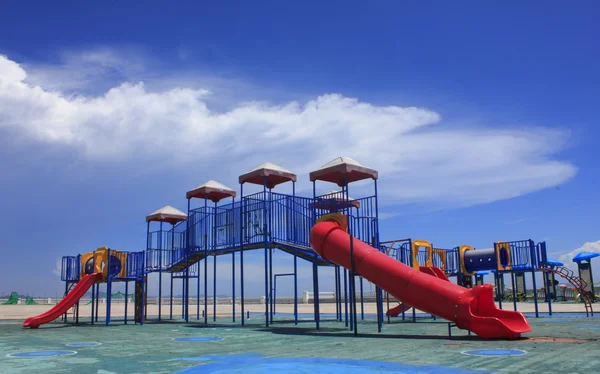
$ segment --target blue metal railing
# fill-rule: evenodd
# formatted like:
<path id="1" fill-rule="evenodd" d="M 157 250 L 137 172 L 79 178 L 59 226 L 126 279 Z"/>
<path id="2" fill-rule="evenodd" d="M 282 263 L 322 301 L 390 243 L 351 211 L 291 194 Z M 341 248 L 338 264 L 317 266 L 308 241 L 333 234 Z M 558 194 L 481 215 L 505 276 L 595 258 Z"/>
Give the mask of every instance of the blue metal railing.
<path id="1" fill-rule="evenodd" d="M 548 261 L 546 246 L 546 242 L 545 241 L 536 244 L 536 250 L 537 264 L 539 265 L 547 263 Z"/>
<path id="2" fill-rule="evenodd" d="M 144 269 L 144 251 L 138 252 L 129 252 L 127 258 L 126 265 L 127 269 L 126 273 L 126 277 L 130 279 L 138 279 L 143 277 L 145 272 Z"/>
<path id="3" fill-rule="evenodd" d="M 524 269 L 530 269 L 531 267 L 536 265 L 535 254 L 535 247 L 533 241 L 529 240 L 521 240 L 515 241 L 507 242 L 510 247 L 512 268 L 517 269 L 521 268 Z"/>
<path id="4" fill-rule="evenodd" d="M 411 252 L 412 243 L 413 242 L 409 241 L 402 244 L 400 251 L 398 251 L 399 258 L 397 258 L 397 260 L 409 266 L 412 266 L 412 255 L 411 257 L 412 250 Z"/>
<path id="5" fill-rule="evenodd" d="M 72 282 L 75 281 L 79 281 L 80 277 L 81 267 L 81 263 L 80 256 L 62 256 L 61 277 L 61 281 L 68 281 Z"/>
<path id="6" fill-rule="evenodd" d="M 459 247 L 456 247 L 452 249 L 447 251 L 446 256 L 446 269 L 445 271 L 447 275 L 457 275 L 460 267 L 459 251 Z"/>

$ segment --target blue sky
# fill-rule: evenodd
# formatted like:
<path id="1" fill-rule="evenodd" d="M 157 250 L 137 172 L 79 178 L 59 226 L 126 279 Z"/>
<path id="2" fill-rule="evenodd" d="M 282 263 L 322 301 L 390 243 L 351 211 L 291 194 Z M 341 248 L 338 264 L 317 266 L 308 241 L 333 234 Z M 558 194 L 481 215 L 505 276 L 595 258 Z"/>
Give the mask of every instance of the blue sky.
<path id="1" fill-rule="evenodd" d="M 149 2 L 145 3 L 21 2 L 4 6 L 0 34 L 0 197 L 2 216 L 0 293 L 13 291 L 52 295 L 63 288 L 54 271 L 60 256 L 81 253 L 103 246 L 140 251 L 145 245 L 145 215 L 166 204 L 185 209 L 185 191 L 212 178 L 237 189 L 237 175 L 267 160 L 299 173 L 299 190 L 309 189 L 307 173 L 337 156 L 349 156 L 380 171 L 382 240 L 402 237 L 425 238 L 444 248 L 466 243 L 481 248 L 490 247 L 495 240 L 546 239 L 550 251 L 566 259 L 580 248 L 600 251 L 597 223 L 598 194 L 597 89 L 599 85 L 597 36 L 599 5 L 590 1 L 567 5 L 559 2 L 506 2 L 492 6 L 478 2 L 353 2 L 260 2 L 249 4 L 238 2 L 235 7 L 216 4 Z M 277 254 L 280 271 L 290 270 L 291 258 Z M 301 289 L 310 288 L 309 268 L 302 269 Z M 222 291 L 227 292 L 228 267 L 223 260 Z M 261 285 L 258 279 L 248 286 L 260 294 Z M 252 258 L 259 278 L 260 257 Z"/>

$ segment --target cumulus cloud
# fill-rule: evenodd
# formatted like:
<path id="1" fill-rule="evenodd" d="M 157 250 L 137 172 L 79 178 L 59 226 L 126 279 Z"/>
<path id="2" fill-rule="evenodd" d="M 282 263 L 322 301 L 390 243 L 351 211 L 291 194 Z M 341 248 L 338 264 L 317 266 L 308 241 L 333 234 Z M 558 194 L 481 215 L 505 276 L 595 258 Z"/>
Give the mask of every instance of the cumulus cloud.
<path id="1" fill-rule="evenodd" d="M 562 262 L 568 267 L 572 269 L 577 269 L 577 265 L 573 262 L 573 258 L 578 254 L 582 252 L 587 252 L 600 253 L 600 240 L 593 242 L 586 242 L 580 247 L 568 253 L 562 255 L 558 258 Z M 595 273 L 600 272 L 600 258 L 595 259 L 597 260 L 592 260 L 593 268 Z"/>
<path id="2" fill-rule="evenodd" d="M 424 108 L 375 105 L 339 94 L 324 94 L 304 102 L 271 103 L 262 101 L 245 101 L 225 111 L 216 111 L 208 105 L 211 93 L 207 89 L 175 87 L 154 90 L 148 89 L 144 82 L 127 82 L 115 85 L 101 94 L 75 94 L 34 84 L 24 67 L 6 57 L 0 56 L 0 127 L 26 136 L 30 141 L 65 146 L 79 150 L 82 156 L 90 160 L 121 163 L 133 160 L 167 160 L 171 165 L 200 164 L 211 165 L 217 160 L 230 165 L 228 169 L 242 172 L 254 162 L 272 161 L 296 172 L 305 181 L 307 173 L 337 156 L 349 156 L 380 171 L 382 197 L 390 202 L 430 202 L 462 206 L 510 198 L 561 184 L 576 174 L 574 165 L 556 159 L 553 153 L 564 147 L 566 135 L 560 131 L 541 128 L 462 128 L 443 123 L 438 112 Z M 123 66 L 123 62 L 110 55 L 95 54 L 82 59 L 105 68 L 112 63 Z"/>
<path id="3" fill-rule="evenodd" d="M 62 263 L 62 259 L 61 258 L 57 258 L 55 262 L 55 266 L 53 270 L 52 271 L 53 274 L 59 277 L 61 276 Z"/>

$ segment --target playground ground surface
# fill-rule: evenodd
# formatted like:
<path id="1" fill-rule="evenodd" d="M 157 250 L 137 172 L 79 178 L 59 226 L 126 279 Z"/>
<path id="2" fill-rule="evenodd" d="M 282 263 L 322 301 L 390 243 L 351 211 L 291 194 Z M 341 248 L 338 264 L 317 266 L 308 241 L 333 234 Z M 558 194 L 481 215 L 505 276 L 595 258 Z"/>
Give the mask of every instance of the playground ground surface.
<path id="1" fill-rule="evenodd" d="M 21 320 L 43 313 L 54 306 L 46 304 L 36 305 L 0 305 L 0 320 L 14 319 Z M 585 306 L 580 303 L 559 302 L 551 304 L 553 312 L 574 312 L 585 313 Z M 111 311 L 111 317 L 123 319 L 124 314 L 124 304 L 122 300 L 113 301 Z M 217 304 L 217 316 L 226 318 L 231 316 L 232 308 L 231 304 Z M 535 308 L 533 302 L 517 302 L 517 310 L 525 313 L 534 312 Z M 259 314 L 265 310 L 264 304 L 248 304 L 244 305 L 246 311 Z M 335 314 L 335 303 L 320 303 L 321 314 Z M 276 304 L 276 312 L 285 313 L 294 313 L 293 304 Z M 313 305 L 300 303 L 297 312 L 312 315 L 313 311 Z M 91 306 L 82 304 L 80 311 L 80 317 L 85 318 L 91 316 Z M 376 303 L 364 303 L 364 313 L 371 314 L 376 314 Z M 158 305 L 151 303 L 148 307 L 148 316 L 158 316 Z M 168 319 L 170 312 L 169 305 L 162 304 L 161 316 Z M 106 315 L 106 304 L 99 303 L 98 313 L 101 318 Z M 173 305 L 173 316 L 179 316 L 183 313 L 180 305 Z M 130 302 L 128 308 L 128 319 L 134 319 L 134 305 Z M 190 316 L 197 316 L 197 304 L 192 303 L 189 309 Z M 544 303 L 539 303 L 539 313 L 548 313 L 548 306 Z M 511 301 L 504 301 L 503 309 L 511 310 L 515 307 Z M 213 315 L 213 306 L 210 299 L 208 309 L 209 317 Z M 240 313 L 241 307 L 237 302 L 236 307 L 236 313 Z M 390 302 L 390 306 L 396 306 L 396 302 Z M 202 304 L 199 309 L 204 309 Z M 360 304 L 357 308 L 360 312 Z"/>
<path id="2" fill-rule="evenodd" d="M 587 318 L 582 313 L 557 313 L 551 317 L 533 318 L 527 313 L 533 331 L 520 340 L 512 341 L 495 340 L 486 341 L 454 327 L 452 338 L 448 337 L 448 325 L 439 319 L 435 321 L 425 315 L 420 315 L 417 323 L 403 322 L 397 318 L 385 325 L 382 334 L 377 334 L 375 316 L 367 315 L 364 321 L 359 321 L 359 336 L 355 337 L 330 315 L 324 315 L 320 332 L 316 330 L 310 314 L 302 314 L 300 324 L 295 327 L 290 314 L 277 314 L 274 325 L 264 328 L 264 316 L 252 312 L 245 328 L 231 322 L 231 318 L 220 318 L 206 326 L 200 323 L 185 324 L 180 321 L 148 323 L 143 326 L 128 324 L 71 326 L 55 322 L 35 330 L 21 328 L 22 320 L 0 320 L 0 372 L 5 373 L 179 373 L 264 373 L 271 372 L 304 373 L 322 372 L 331 373 L 452 373 L 505 372 L 538 373 L 543 372 L 600 373 L 600 360 L 597 354 L 600 350 L 600 316 Z"/>

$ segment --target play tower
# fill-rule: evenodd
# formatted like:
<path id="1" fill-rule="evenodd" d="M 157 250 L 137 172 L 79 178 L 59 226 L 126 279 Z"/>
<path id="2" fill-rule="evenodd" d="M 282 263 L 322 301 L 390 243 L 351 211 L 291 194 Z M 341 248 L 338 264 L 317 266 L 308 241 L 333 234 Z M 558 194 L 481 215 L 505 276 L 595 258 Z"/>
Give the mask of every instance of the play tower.
<path id="1" fill-rule="evenodd" d="M 405 310 L 411 309 L 416 322 L 416 308 L 392 297 L 404 297 L 436 314 L 441 313 L 438 307 L 382 278 L 377 266 L 399 280 L 406 279 L 406 273 L 423 273 L 415 277 L 423 294 L 445 295 L 449 302 L 463 293 L 484 302 L 486 310 L 472 310 L 499 319 L 497 330 L 478 330 L 485 336 L 514 337 L 527 330 L 527 323 L 512 324 L 502 320 L 514 312 L 494 310 L 494 297 L 502 308 L 505 276 L 510 276 L 513 305 L 516 313 L 518 296 L 528 298 L 524 275 L 532 274 L 533 298 L 538 316 L 538 293 L 535 276 L 538 271 L 544 273 L 543 292 L 549 296 L 555 274 L 561 276 L 580 288 L 588 313 L 594 296 L 581 279 L 584 275 L 593 283 L 586 266 L 589 259 L 583 259 L 579 278 L 561 264 L 547 257 L 545 242 L 536 243 L 530 239 L 517 241 L 498 241 L 489 249 L 477 249 L 467 244 L 444 247 L 423 239 L 380 240 L 378 189 L 378 172 L 347 157 L 338 157 L 309 173 L 313 196 L 299 196 L 296 192 L 296 173 L 270 162 L 264 163 L 239 176 L 240 193 L 212 179 L 186 192 L 187 213 L 167 205 L 147 216 L 146 250 L 142 252 L 115 251 L 107 247 L 83 255 L 63 257 L 62 279 L 67 283 L 64 302 L 46 316 L 40 316 L 32 325 L 48 322 L 62 315 L 82 297 L 88 289 L 92 289 L 92 322 L 98 321 L 99 284 L 106 283 L 107 311 L 106 324 L 110 324 L 111 283 L 135 281 L 135 322 L 163 321 L 163 281 L 166 276 L 170 281 L 168 319 L 174 319 L 173 306 L 181 302 L 181 319 L 188 322 L 195 320 L 207 324 L 217 321 L 217 261 L 231 260 L 231 323 L 246 324 L 244 256 L 249 251 L 260 251 L 264 261 L 264 326 L 284 321 L 280 317 L 275 320 L 277 278 L 293 277 L 294 324 L 298 324 L 298 261 L 308 262 L 312 271 L 312 299 L 314 314 L 315 328 L 321 327 L 319 271 L 333 271 L 336 318 L 357 335 L 358 319 L 365 319 L 363 279 L 369 279 L 375 287 L 373 298 L 376 303 L 378 332 L 382 329 L 385 311 L 391 324 L 391 317 L 401 315 L 405 319 Z M 277 251 L 289 254 L 294 267 L 291 273 L 275 274 L 273 268 L 273 254 Z M 158 316 L 148 316 L 149 289 L 150 276 L 158 281 Z M 489 271 L 495 276 L 494 294 L 487 286 L 482 286 L 482 274 Z M 456 326 L 468 329 L 475 321 L 466 313 L 456 321 Z M 311 231 L 318 226 L 314 239 L 325 246 L 317 249 L 311 245 Z M 368 263 L 360 256 L 376 252 L 375 263 Z M 335 238 L 328 241 L 329 233 L 320 231 L 326 228 L 336 229 Z M 283 193 L 281 186 L 291 183 L 291 193 Z M 446 285 L 453 276 L 460 288 Z M 195 298 L 191 294 L 193 280 L 197 291 Z M 388 307 L 384 312 L 384 285 Z M 551 297 L 545 297 L 551 314 Z M 325 252 L 334 257 L 326 259 L 321 255 Z M 174 299 L 177 292 L 182 299 Z"/>

